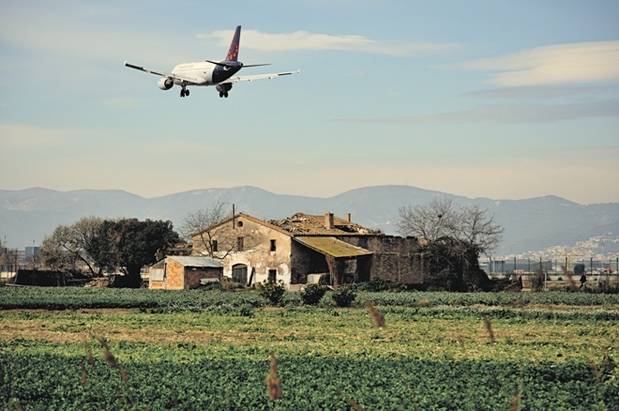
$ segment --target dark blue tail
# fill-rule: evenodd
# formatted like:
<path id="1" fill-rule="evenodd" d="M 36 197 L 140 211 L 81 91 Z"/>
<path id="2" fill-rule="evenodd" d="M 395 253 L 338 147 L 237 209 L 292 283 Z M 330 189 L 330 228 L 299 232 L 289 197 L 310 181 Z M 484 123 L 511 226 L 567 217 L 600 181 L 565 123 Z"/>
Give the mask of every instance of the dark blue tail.
<path id="1" fill-rule="evenodd" d="M 226 61 L 238 61 L 238 55 L 239 51 L 240 39 L 241 26 L 240 25 L 236 27 L 236 28 L 228 53 L 226 57 Z"/>

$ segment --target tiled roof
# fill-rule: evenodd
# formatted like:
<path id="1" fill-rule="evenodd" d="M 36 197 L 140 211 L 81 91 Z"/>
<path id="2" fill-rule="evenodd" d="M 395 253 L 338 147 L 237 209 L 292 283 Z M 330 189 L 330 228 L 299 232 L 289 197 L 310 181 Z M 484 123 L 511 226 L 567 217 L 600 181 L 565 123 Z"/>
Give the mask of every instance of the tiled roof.
<path id="1" fill-rule="evenodd" d="M 294 239 L 301 244 L 322 254 L 331 256 L 336 258 L 355 257 L 369 255 L 373 253 L 363 248 L 354 246 L 343 241 L 339 240 L 334 237 L 311 236 L 307 237 L 303 236 L 298 236 Z"/>

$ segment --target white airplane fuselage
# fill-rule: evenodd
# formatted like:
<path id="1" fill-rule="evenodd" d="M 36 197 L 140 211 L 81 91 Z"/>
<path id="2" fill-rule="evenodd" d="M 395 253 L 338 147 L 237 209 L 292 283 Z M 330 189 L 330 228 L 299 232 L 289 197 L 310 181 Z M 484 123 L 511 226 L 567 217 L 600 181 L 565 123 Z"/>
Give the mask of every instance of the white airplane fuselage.
<path id="1" fill-rule="evenodd" d="M 207 86 L 211 86 L 223 82 L 239 71 L 241 67 L 235 68 L 237 67 L 232 68 L 220 66 L 207 62 L 191 62 L 176 65 L 172 70 L 172 74 L 185 78 L 193 80 L 196 84 L 194 85 Z M 183 82 L 177 79 L 174 83 L 182 86 Z"/>

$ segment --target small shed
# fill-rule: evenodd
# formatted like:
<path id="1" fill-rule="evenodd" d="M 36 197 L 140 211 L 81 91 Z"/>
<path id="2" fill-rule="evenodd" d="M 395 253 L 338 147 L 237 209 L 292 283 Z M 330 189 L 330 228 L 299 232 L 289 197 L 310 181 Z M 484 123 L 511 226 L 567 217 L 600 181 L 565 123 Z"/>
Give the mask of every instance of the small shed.
<path id="1" fill-rule="evenodd" d="M 149 289 L 155 289 L 178 290 L 196 288 L 205 282 L 218 281 L 223 275 L 223 265 L 219 262 L 209 257 L 197 256 L 168 256 L 153 265 L 149 268 Z"/>

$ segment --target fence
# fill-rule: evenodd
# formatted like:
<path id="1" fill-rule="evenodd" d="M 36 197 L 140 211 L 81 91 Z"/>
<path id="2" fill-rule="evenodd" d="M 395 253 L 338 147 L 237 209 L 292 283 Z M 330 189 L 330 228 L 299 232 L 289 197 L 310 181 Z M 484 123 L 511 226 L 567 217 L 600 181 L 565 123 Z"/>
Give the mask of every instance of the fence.
<path id="1" fill-rule="evenodd" d="M 543 276 L 543 288 L 547 290 L 558 289 L 563 289 L 567 286 L 571 287 L 581 284 L 582 287 L 606 290 L 610 287 L 615 288 L 619 286 L 619 257 L 603 259 L 586 258 L 566 256 L 562 258 L 519 258 L 515 257 L 507 258 L 491 258 L 480 261 L 480 265 L 491 278 L 503 278 L 520 279 L 525 290 L 532 288 L 534 279 L 540 272 Z"/>
<path id="2" fill-rule="evenodd" d="M 506 258 L 490 258 L 480 260 L 480 266 L 487 274 L 492 275 L 530 274 L 539 272 L 541 270 L 550 275 L 563 275 L 567 273 L 574 274 L 598 275 L 615 274 L 619 273 L 619 257 L 604 259 L 600 259 L 565 256 L 561 258 L 553 257 L 525 258 L 512 257 Z"/>

